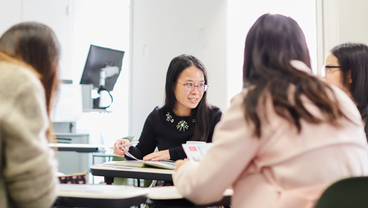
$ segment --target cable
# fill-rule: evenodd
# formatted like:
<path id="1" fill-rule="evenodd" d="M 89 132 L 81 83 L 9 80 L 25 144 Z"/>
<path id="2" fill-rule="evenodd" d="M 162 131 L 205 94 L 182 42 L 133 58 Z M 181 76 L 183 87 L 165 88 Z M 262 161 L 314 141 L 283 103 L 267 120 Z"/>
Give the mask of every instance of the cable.
<path id="1" fill-rule="evenodd" d="M 100 92 L 102 91 L 106 91 L 109 95 L 111 99 L 111 101 L 109 105 L 105 107 L 100 107 L 98 108 L 104 109 L 108 108 L 112 105 L 113 101 L 113 97 L 109 91 L 105 88 L 103 86 L 99 86 L 101 87 L 98 89 L 98 94 L 100 94 L 100 103 L 101 101 L 101 96 Z"/>

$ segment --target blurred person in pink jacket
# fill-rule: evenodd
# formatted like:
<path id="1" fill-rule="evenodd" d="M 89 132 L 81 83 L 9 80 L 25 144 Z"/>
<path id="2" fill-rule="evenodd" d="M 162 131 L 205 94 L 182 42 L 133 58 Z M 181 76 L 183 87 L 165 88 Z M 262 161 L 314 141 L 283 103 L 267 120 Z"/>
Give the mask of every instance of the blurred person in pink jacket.
<path id="1" fill-rule="evenodd" d="M 263 14 L 252 26 L 246 38 L 244 57 L 243 75 L 244 87 L 243 91 L 232 98 L 231 105 L 215 129 L 213 140 L 214 144 L 201 161 L 197 162 L 178 160 L 176 164 L 176 171 L 173 177 L 174 184 L 182 195 L 196 204 L 205 204 L 220 200 L 226 188 L 232 186 L 234 190 L 231 203 L 234 208 L 242 207 L 247 208 L 302 208 L 313 207 L 324 190 L 335 181 L 343 178 L 368 175 L 368 153 L 363 123 L 357 107 L 347 95 L 340 89 L 327 83 L 312 75 L 310 68 L 310 59 L 305 37 L 301 29 L 293 19 L 280 15 Z"/>

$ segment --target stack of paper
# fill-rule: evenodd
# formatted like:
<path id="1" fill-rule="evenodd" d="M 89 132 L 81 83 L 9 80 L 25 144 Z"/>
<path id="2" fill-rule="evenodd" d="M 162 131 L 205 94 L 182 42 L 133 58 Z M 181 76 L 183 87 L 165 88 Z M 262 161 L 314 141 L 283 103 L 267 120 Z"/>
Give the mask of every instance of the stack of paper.
<path id="1" fill-rule="evenodd" d="M 191 161 L 200 161 L 210 148 L 213 144 L 212 143 L 198 142 L 187 142 L 186 144 L 182 144 L 184 150 L 186 154 L 188 159 Z"/>
<path id="2" fill-rule="evenodd" d="M 175 169 L 175 162 L 171 161 L 150 161 L 136 160 L 133 160 L 129 161 L 115 161 L 114 165 L 117 166 L 137 167 L 143 167 L 141 168 L 148 167 L 152 167 L 166 169 L 172 170 Z"/>

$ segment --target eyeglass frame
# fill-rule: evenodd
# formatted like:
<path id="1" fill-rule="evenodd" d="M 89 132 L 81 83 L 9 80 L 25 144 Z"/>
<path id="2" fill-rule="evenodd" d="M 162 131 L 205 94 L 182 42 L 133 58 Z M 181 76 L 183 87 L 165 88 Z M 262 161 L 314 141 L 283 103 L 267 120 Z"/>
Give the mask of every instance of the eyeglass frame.
<path id="1" fill-rule="evenodd" d="M 343 67 L 339 66 L 330 66 L 326 65 L 328 66 L 324 66 L 325 71 L 325 75 L 327 75 L 327 71 L 325 70 L 330 69 L 340 69 Z"/>
<path id="2" fill-rule="evenodd" d="M 206 92 L 209 86 L 203 83 L 203 90 L 201 91 L 199 87 L 202 83 L 197 85 L 195 85 L 192 83 L 187 83 L 185 84 L 178 82 L 177 83 L 183 86 L 185 91 L 188 92 L 192 92 L 195 88 L 196 86 L 198 91 L 203 93 Z M 186 90 L 186 86 L 188 85 L 192 85 L 192 89 L 189 91 Z"/>

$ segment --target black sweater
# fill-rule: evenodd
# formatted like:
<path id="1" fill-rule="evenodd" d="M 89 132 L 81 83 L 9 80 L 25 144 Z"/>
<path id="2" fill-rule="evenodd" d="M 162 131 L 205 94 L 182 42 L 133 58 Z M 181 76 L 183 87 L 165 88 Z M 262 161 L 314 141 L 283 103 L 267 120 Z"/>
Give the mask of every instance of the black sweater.
<path id="1" fill-rule="evenodd" d="M 138 145 L 135 147 L 131 146 L 129 150 L 130 153 L 139 159 L 141 159 L 148 154 L 153 153 L 157 145 L 159 151 L 165 150 L 169 149 L 170 157 L 171 160 L 175 160 L 187 158 L 181 144 L 185 143 L 191 139 L 194 133 L 195 121 L 190 117 L 180 117 L 175 115 L 172 110 L 167 110 L 159 107 L 155 107 L 153 111 L 149 115 L 146 120 L 140 137 Z M 210 131 L 206 142 L 212 142 L 212 138 L 214 129 L 216 124 L 220 121 L 222 113 L 221 109 L 217 107 L 212 107 L 209 111 Z M 184 121 L 187 123 L 188 129 L 180 131 L 177 126 L 180 121 Z"/>

